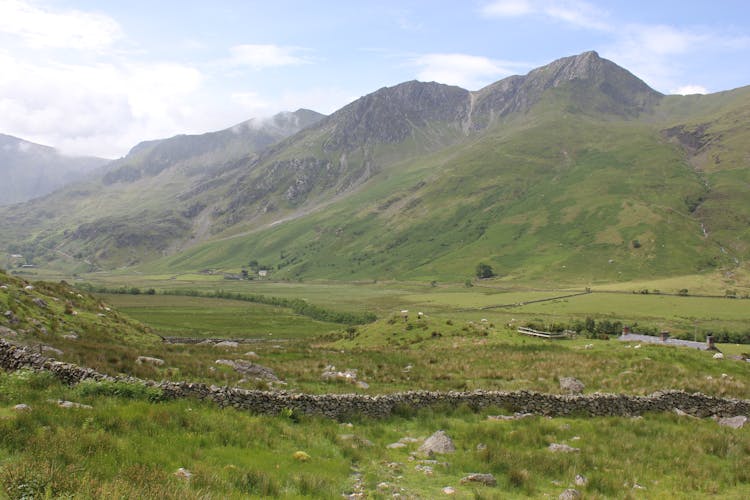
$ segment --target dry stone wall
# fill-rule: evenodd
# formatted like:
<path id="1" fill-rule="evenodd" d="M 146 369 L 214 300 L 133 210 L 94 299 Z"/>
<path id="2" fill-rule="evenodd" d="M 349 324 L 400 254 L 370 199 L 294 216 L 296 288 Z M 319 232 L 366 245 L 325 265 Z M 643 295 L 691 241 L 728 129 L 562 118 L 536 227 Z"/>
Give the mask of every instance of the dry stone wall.
<path id="1" fill-rule="evenodd" d="M 664 391 L 645 396 L 614 394 L 559 395 L 522 391 L 493 391 L 451 392 L 417 391 L 379 395 L 349 394 L 331 394 L 317 395 L 279 391 L 258 391 L 185 382 L 156 382 L 127 377 L 114 377 L 72 364 L 56 361 L 33 352 L 30 348 L 13 344 L 0 338 L 0 369 L 11 371 L 25 368 L 51 372 L 64 383 L 72 385 L 84 380 L 117 381 L 142 384 L 160 388 L 166 398 L 195 398 L 214 402 L 221 407 L 229 407 L 264 414 L 278 414 L 286 409 L 305 414 L 317 414 L 337 419 L 344 419 L 356 413 L 380 419 L 405 409 L 418 409 L 434 406 L 455 406 L 466 405 L 477 410 L 488 407 L 504 408 L 510 411 L 552 416 L 634 416 L 649 412 L 665 412 L 677 409 L 698 417 L 750 415 L 750 400 L 723 398 L 681 391 Z"/>

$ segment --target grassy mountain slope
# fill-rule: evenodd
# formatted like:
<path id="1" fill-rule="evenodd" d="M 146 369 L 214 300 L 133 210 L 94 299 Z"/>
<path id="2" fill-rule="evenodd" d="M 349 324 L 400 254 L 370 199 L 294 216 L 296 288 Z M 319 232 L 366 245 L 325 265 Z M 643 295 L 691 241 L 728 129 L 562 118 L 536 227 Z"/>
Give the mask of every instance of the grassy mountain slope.
<path id="1" fill-rule="evenodd" d="M 225 130 L 196 136 L 181 136 L 138 144 L 127 156 L 108 165 L 102 175 L 87 182 L 71 185 L 40 200 L 5 208 L 0 223 L 2 241 L 11 253 L 21 253 L 37 262 L 57 260 L 69 265 L 74 270 L 87 270 L 101 265 L 130 264 L 169 251 L 175 243 L 202 239 L 211 230 L 206 209 L 213 199 L 221 199 L 232 183 L 222 172 L 237 162 L 321 119 L 323 115 L 307 110 L 299 110 L 293 113 L 282 113 L 266 120 L 250 120 Z M 205 178 L 214 185 L 214 190 L 207 194 L 199 187 Z"/>
<path id="2" fill-rule="evenodd" d="M 481 114 L 486 124 L 467 138 L 434 153 L 403 161 L 378 172 L 361 191 L 321 212 L 241 238 L 211 243 L 158 263 L 152 269 L 187 269 L 244 265 L 251 259 L 272 265 L 280 277 L 350 278 L 463 279 L 471 276 L 478 261 L 488 261 L 501 276 L 606 281 L 709 271 L 741 262 L 747 238 L 741 223 L 748 204 L 741 195 L 745 185 L 720 180 L 725 177 L 742 179 L 748 170 L 741 156 L 747 154 L 741 125 L 715 135 L 723 139 L 710 144 L 731 154 L 730 167 L 710 175 L 695 162 L 702 157 L 675 133 L 697 120 L 709 119 L 715 128 L 750 122 L 750 116 L 740 114 L 749 101 L 744 90 L 710 96 L 664 98 L 612 63 L 595 58 L 581 71 L 582 56 L 532 72 L 526 80 L 511 77 L 475 94 L 474 109 L 492 101 L 499 111 Z M 523 112 L 517 112 L 527 95 L 537 95 L 536 102 Z M 710 208 L 718 202 L 733 207 L 730 212 Z M 483 121 L 473 116 L 472 128 Z M 541 82 L 530 77 L 544 75 Z"/>
<path id="3" fill-rule="evenodd" d="M 128 220 L 128 230 L 110 231 L 115 221 L 97 216 L 71 231 L 64 241 L 83 255 L 93 255 L 109 264 L 143 261 L 161 252 L 168 255 L 142 267 L 154 271 L 195 270 L 210 267 L 238 269 L 253 259 L 272 267 L 279 278 L 353 278 L 466 279 L 480 261 L 488 262 L 501 276 L 606 281 L 701 272 L 742 265 L 748 250 L 748 206 L 743 193 L 747 192 L 750 93 L 745 89 L 707 96 L 662 96 L 627 71 L 592 52 L 558 60 L 523 76 L 510 77 L 476 92 L 434 83 L 409 82 L 373 92 L 252 157 L 229 161 L 193 181 L 191 189 L 169 196 L 171 178 L 157 172 L 138 191 L 142 198 L 122 198 L 120 220 Z M 87 195 L 76 206 L 94 206 L 113 201 Z"/>

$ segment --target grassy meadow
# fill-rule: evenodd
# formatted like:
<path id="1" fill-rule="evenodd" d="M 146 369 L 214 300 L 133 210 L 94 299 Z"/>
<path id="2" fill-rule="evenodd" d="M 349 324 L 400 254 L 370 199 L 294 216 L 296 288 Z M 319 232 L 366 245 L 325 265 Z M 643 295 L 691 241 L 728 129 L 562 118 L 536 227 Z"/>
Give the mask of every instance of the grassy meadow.
<path id="1" fill-rule="evenodd" d="M 568 487 L 575 487 L 588 498 L 690 498 L 708 496 L 743 499 L 750 495 L 750 433 L 721 427 L 709 419 L 697 420 L 665 414 L 647 415 L 641 418 L 526 418 L 514 421 L 498 421 L 487 418 L 505 411 L 495 407 L 476 414 L 464 408 L 440 408 L 414 413 L 405 408 L 401 414 L 383 420 L 355 419 L 348 423 L 296 415 L 258 416 L 193 401 L 158 401 L 158 394 L 120 387 L 116 396 L 111 387 L 83 384 L 73 388 L 62 386 L 48 375 L 20 372 L 0 374 L 0 495 L 11 499 L 30 498 L 337 498 L 344 493 L 363 492 L 370 498 L 390 498 L 395 492 L 408 498 L 439 498 L 445 487 L 454 488 L 456 498 L 526 498 L 555 497 Z M 422 457 L 412 455 L 423 439 L 440 428 L 454 440 L 456 453 Z M 494 474 L 498 486 L 462 484 L 460 479 L 473 472 Z M 551 443 L 567 444 L 580 450 L 569 454 L 547 450 Z M 56 399 L 77 401 L 92 408 L 59 408 Z M 20 401 L 30 406 L 30 411 L 14 411 L 10 407 Z M 389 444 L 404 440 L 407 446 L 390 450 Z M 587 478 L 584 486 L 574 485 L 577 474 Z M 189 479 L 177 473 L 182 467 L 190 473 Z"/>
<path id="2" fill-rule="evenodd" d="M 235 282 L 207 275 L 99 277 L 99 284 L 156 289 L 154 294 L 87 294 L 64 285 L 31 284 L 8 276 L 0 293 L 0 307 L 12 308 L 19 321 L 20 342 L 62 350 L 52 356 L 112 374 L 123 373 L 154 380 L 188 380 L 222 385 L 312 393 L 349 393 L 380 394 L 417 389 L 448 390 L 498 389 L 561 393 L 560 377 L 577 377 L 587 392 L 646 394 L 667 388 L 727 397 L 750 399 L 749 363 L 728 356 L 750 352 L 750 345 L 720 345 L 727 357 L 717 361 L 711 352 L 590 338 L 553 341 L 520 336 L 514 328 L 527 322 L 549 324 L 590 318 L 685 331 L 716 326 L 740 330 L 750 323 L 746 299 L 670 295 L 607 290 L 585 293 L 585 287 L 546 289 L 534 284 L 510 287 L 500 279 L 472 284 L 374 282 Z M 750 436 L 746 429 L 725 429 L 713 420 L 652 413 L 638 418 L 545 418 L 536 416 L 512 421 L 495 421 L 488 416 L 508 413 L 508 409 L 433 408 L 416 412 L 407 408 L 382 421 L 354 416 L 350 423 L 294 414 L 261 416 L 191 400 L 163 401 L 158 390 L 112 383 L 64 386 L 48 375 L 21 371 L 0 374 L 0 498 L 333 498 L 361 491 L 371 498 L 391 498 L 395 492 L 409 498 L 444 497 L 443 488 L 452 487 L 456 498 L 553 498 L 571 486 L 589 498 L 746 498 L 750 493 Z M 161 294 L 172 289 L 234 292 L 303 300 L 332 310 L 377 313 L 376 322 L 349 326 L 312 320 L 287 308 L 236 300 Z M 413 455 L 422 440 L 442 428 L 457 444 L 454 454 L 423 457 Z M 247 360 L 271 369 L 282 383 L 251 379 L 216 360 Z M 236 347 L 164 344 L 158 335 L 247 339 Z M 330 366 L 353 371 L 366 386 L 321 377 Z M 494 474 L 498 486 L 462 484 L 460 479 L 473 472 Z M 578 447 L 579 452 L 555 453 L 547 449 L 552 442 Z M 64 409 L 54 402 L 63 398 L 93 407 Z M 163 366 L 135 363 L 139 355 L 164 359 Z M 12 409 L 20 402 L 31 406 L 30 412 Z M 574 485 L 578 473 L 588 478 L 585 485 Z M 189 480 L 175 473 L 182 467 L 191 473 Z M 405 437 L 405 448 L 387 448 Z M 42 297 L 46 308 L 33 301 Z"/>

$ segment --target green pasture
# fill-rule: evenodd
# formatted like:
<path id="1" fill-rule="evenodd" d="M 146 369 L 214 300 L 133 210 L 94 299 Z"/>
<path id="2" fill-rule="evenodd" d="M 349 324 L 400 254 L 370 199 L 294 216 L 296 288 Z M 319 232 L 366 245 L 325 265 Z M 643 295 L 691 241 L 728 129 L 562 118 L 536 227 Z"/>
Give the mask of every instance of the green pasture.
<path id="1" fill-rule="evenodd" d="M 340 329 L 342 325 L 314 320 L 294 313 L 284 308 L 233 300 L 193 297 L 152 295 L 102 294 L 102 298 L 130 316 L 150 326 L 163 336 L 216 337 L 259 338 L 308 338 Z"/>

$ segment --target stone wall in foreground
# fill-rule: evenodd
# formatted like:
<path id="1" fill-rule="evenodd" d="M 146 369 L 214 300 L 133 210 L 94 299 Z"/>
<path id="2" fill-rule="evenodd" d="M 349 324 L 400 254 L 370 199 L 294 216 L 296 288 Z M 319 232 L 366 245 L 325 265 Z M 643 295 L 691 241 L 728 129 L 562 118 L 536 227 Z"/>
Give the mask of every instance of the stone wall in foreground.
<path id="1" fill-rule="evenodd" d="M 256 413 L 277 414 L 287 408 L 303 414 L 318 414 L 337 419 L 344 419 L 356 413 L 372 417 L 385 417 L 396 412 L 433 406 L 452 406 L 467 405 L 474 409 L 489 407 L 505 408 L 509 411 L 554 416 L 634 416 L 649 412 L 664 412 L 679 409 L 696 417 L 750 415 L 750 400 L 712 397 L 704 394 L 679 391 L 664 391 L 645 396 L 613 394 L 558 395 L 523 391 L 506 392 L 500 391 L 445 392 L 417 391 L 379 395 L 349 394 L 329 394 L 317 395 L 285 392 L 249 390 L 185 382 L 156 382 L 127 377 L 112 377 L 87 368 L 50 359 L 33 352 L 31 348 L 15 345 L 0 338 L 0 369 L 11 371 L 26 368 L 51 372 L 64 383 L 72 385 L 84 380 L 115 381 L 144 384 L 162 389 L 166 398 L 194 398 L 211 401 L 222 407 L 231 407 Z"/>

